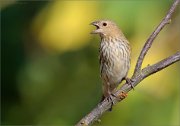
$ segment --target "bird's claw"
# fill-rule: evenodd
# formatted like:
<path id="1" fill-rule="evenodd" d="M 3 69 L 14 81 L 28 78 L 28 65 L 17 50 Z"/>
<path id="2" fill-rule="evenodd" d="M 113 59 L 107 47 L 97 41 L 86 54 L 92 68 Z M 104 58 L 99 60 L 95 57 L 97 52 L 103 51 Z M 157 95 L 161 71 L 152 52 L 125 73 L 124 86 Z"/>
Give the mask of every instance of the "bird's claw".
<path id="1" fill-rule="evenodd" d="M 112 106 L 116 103 L 113 101 L 113 97 L 117 98 L 117 96 L 112 93 L 108 96 L 110 97 L 106 97 L 107 101 L 110 102 L 111 102 L 111 106 L 109 110 L 110 111 L 112 111 Z"/>
<path id="2" fill-rule="evenodd" d="M 127 77 L 123 78 L 125 79 L 127 84 L 131 85 L 131 87 L 134 91 L 134 85 L 131 84 L 136 80 L 132 79 L 131 79 Z"/>
<path id="3" fill-rule="evenodd" d="M 127 93 L 123 91 L 117 96 L 115 94 L 111 93 L 108 98 L 107 96 L 105 99 L 109 102 L 111 102 L 111 106 L 109 110 L 110 111 L 112 111 L 112 106 L 116 103 L 113 101 L 113 97 L 117 98 L 117 99 L 121 100 L 127 97 Z"/>

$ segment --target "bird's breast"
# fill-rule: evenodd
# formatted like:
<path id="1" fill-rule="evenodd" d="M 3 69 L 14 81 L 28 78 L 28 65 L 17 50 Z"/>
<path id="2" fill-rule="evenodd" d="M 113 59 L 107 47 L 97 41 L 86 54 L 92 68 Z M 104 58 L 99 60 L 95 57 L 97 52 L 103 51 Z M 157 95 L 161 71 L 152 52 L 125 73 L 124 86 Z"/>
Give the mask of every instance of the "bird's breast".
<path id="1" fill-rule="evenodd" d="M 130 54 L 128 54 L 128 48 L 126 44 L 120 41 L 106 42 L 108 41 L 102 41 L 100 45 L 100 50 L 99 48 L 100 56 L 100 66 L 101 76 L 107 77 L 110 78 L 115 81 L 115 82 L 120 80 L 125 76 L 126 76 L 128 70 L 130 65 Z"/>

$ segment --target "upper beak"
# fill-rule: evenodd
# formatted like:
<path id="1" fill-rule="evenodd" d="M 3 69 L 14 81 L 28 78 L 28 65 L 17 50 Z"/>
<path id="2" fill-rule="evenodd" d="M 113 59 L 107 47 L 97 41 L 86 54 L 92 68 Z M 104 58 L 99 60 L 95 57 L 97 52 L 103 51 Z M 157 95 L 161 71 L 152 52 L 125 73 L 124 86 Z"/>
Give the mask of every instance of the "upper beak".
<path id="1" fill-rule="evenodd" d="M 90 23 L 90 25 L 97 25 L 97 24 L 96 20 L 95 22 Z"/>
<path id="2" fill-rule="evenodd" d="M 96 21 L 89 24 L 92 25 L 96 27 L 96 30 L 94 30 L 90 33 L 92 34 L 96 34 L 98 29 L 99 29 L 98 21 L 97 23 Z"/>

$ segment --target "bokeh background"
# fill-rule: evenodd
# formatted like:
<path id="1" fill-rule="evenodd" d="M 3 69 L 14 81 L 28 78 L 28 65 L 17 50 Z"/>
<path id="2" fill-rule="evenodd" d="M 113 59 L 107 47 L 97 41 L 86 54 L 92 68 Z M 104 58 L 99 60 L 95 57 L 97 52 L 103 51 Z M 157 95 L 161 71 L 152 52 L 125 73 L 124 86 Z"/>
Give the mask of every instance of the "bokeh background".
<path id="1" fill-rule="evenodd" d="M 88 25 L 93 21 L 99 19 L 110 19 L 115 21 L 120 27 L 130 42 L 132 47 L 132 63 L 130 71 L 128 75 L 130 77 L 134 69 L 137 58 L 145 41 L 162 19 L 173 2 L 172 0 L 146 1 L 148 0 L 94 1 L 29 1 L 1 0 L 0 8 L 1 10 L 1 125 L 74 125 L 86 114 L 97 105 L 101 98 L 101 81 L 99 76 L 98 49 L 100 38 L 89 34 L 95 27 Z M 131 126 L 135 125 L 142 126 L 180 126 L 180 110 L 180 64 L 177 63 L 149 77 L 139 84 L 135 89 L 129 93 L 127 98 L 122 102 L 113 107 L 113 111 L 103 115 L 100 122 L 93 125 L 120 126 Z M 155 40 L 153 45 L 146 57 L 143 66 L 154 63 L 180 50 L 180 14 L 178 8 L 173 16 L 171 24 L 165 27 Z"/>

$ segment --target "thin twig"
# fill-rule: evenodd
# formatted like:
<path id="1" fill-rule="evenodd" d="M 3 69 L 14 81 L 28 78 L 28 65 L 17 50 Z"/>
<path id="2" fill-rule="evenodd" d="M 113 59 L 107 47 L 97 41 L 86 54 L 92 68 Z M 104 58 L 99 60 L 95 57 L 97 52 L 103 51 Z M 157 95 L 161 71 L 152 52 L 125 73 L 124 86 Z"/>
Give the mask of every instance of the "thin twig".
<path id="1" fill-rule="evenodd" d="M 134 87 L 138 85 L 139 83 L 140 82 L 147 77 L 155 73 L 160 71 L 161 70 L 178 61 L 180 61 L 180 52 L 178 52 L 173 55 L 158 62 L 152 65 L 146 67 L 142 69 L 138 76 L 135 76 L 137 77 L 133 79 L 136 81 L 132 82 L 132 84 Z M 120 88 L 121 91 L 125 91 L 128 92 L 132 89 L 131 85 L 130 85 L 126 83 Z"/>
<path id="2" fill-rule="evenodd" d="M 155 30 L 150 36 L 146 42 L 141 52 L 139 57 L 135 68 L 134 73 L 131 79 L 133 79 L 132 83 L 131 83 L 134 87 L 138 85 L 143 79 L 167 67 L 180 60 L 180 52 L 178 52 L 175 54 L 161 61 L 150 66 L 148 66 L 141 70 L 142 63 L 147 52 L 150 48 L 154 40 L 165 25 L 169 23 L 172 17 L 172 15 L 180 1 L 180 0 L 175 0 L 173 4 L 168 12 L 166 16 Z M 79 121 L 76 125 L 79 126 L 85 126 L 93 124 L 93 122 L 97 121 L 102 115 L 105 112 L 111 107 L 111 103 L 107 100 L 105 100 L 100 103 L 88 114 Z M 118 96 L 120 96 L 121 93 L 126 93 L 132 90 L 132 86 L 127 83 L 125 83 L 115 94 L 117 97 L 113 97 L 112 99 L 114 104 L 123 100 L 125 98 L 120 97 L 118 99 Z"/>
<path id="3" fill-rule="evenodd" d="M 180 1 L 180 0 L 175 0 L 173 4 L 165 17 L 157 27 L 155 30 L 150 36 L 147 40 L 146 43 L 145 43 L 143 48 L 139 56 L 138 60 L 136 64 L 135 70 L 133 76 L 136 76 L 141 69 L 143 60 L 144 60 L 145 56 L 150 48 L 154 40 L 162 29 L 163 29 L 165 25 L 171 22 L 171 19 L 172 15 Z"/>

